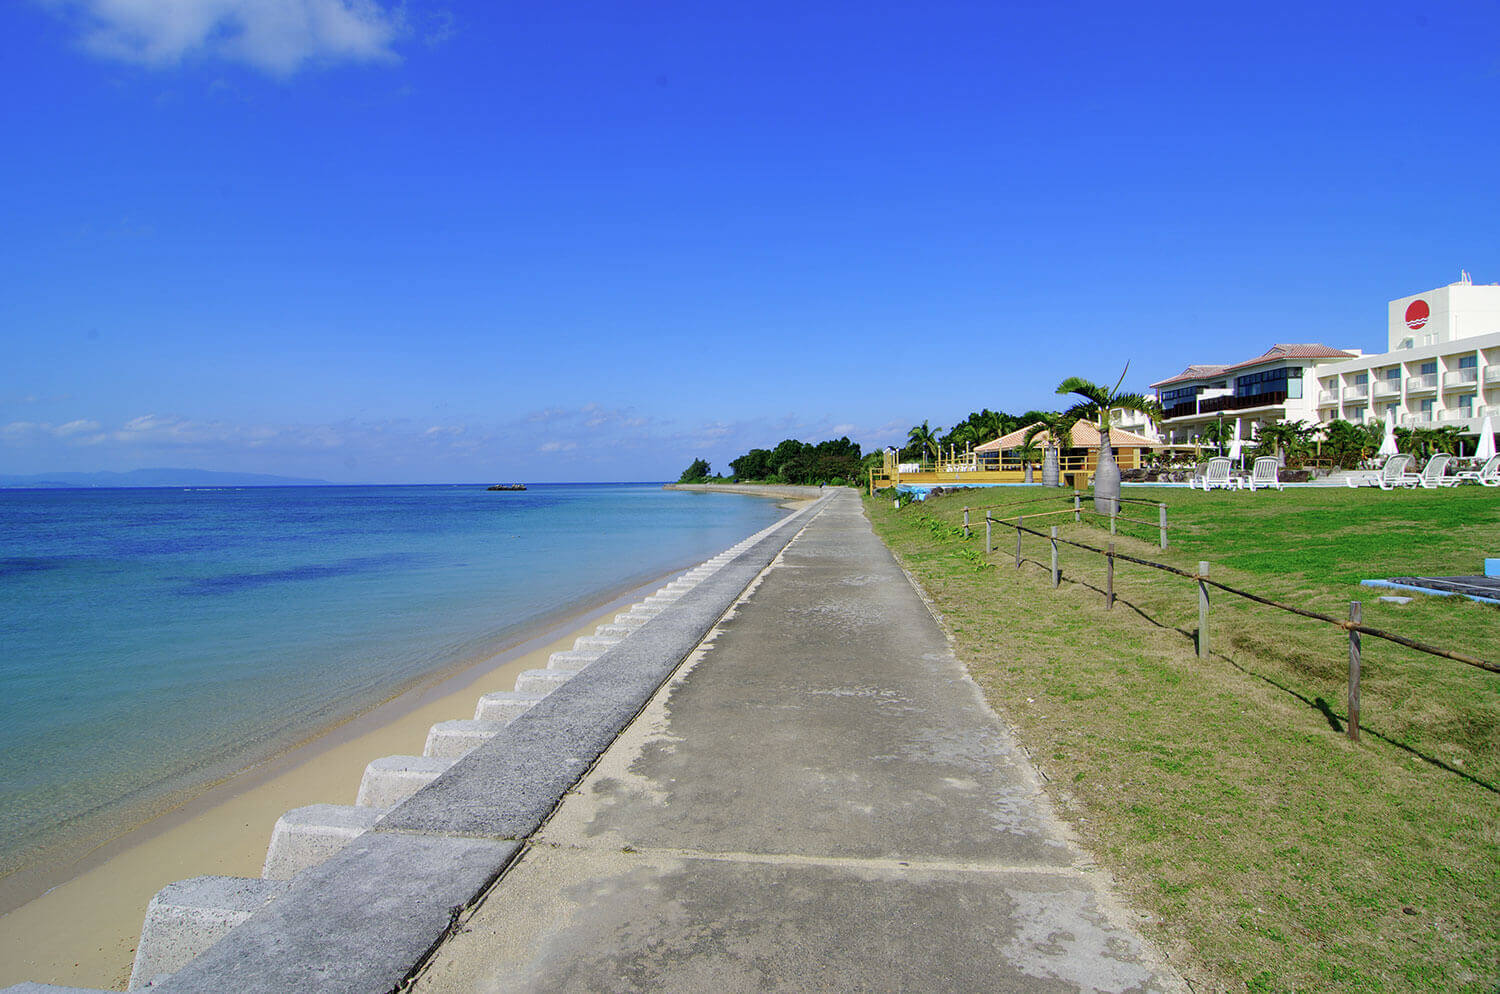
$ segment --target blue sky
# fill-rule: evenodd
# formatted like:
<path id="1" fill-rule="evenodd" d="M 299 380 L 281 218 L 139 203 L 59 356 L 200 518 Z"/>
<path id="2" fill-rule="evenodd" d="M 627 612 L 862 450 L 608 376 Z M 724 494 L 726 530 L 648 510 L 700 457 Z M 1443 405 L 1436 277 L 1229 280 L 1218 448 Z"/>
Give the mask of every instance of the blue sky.
<path id="1" fill-rule="evenodd" d="M 1379 5 L 894 4 L 637 2 L 552 5 L 426 0 L 23 0 L 0 5 L 0 229 L 0 473 L 188 466 L 372 482 L 664 479 L 701 455 L 718 468 L 751 446 L 848 434 L 868 448 L 896 440 L 921 419 L 948 426 L 972 410 L 1053 406 L 1056 382 L 1071 374 L 1112 382 L 1128 359 L 1135 389 L 1195 361 L 1237 361 L 1289 340 L 1382 349 L 1386 300 L 1450 282 L 1466 267 L 1480 283 L 1500 280 L 1500 7 L 1490 3 Z"/>

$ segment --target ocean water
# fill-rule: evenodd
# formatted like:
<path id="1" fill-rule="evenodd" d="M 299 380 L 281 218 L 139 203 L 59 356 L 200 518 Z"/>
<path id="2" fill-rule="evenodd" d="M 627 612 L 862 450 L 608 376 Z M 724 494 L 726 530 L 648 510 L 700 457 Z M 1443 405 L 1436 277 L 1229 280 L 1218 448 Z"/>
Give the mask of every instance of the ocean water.
<path id="1" fill-rule="evenodd" d="M 491 493 L 478 486 L 0 491 L 0 875 L 50 857 L 67 841 L 99 841 L 159 806 L 377 702 L 407 684 L 465 661 L 484 658 L 550 621 L 722 550 L 782 516 L 772 500 L 672 492 L 653 484 L 535 486 L 523 493 Z"/>

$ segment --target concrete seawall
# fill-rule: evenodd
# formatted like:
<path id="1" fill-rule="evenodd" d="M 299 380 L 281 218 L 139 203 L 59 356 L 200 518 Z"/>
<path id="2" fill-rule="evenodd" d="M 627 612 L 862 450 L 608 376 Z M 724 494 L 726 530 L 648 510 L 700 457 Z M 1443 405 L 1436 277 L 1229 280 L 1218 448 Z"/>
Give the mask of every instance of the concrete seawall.
<path id="1" fill-rule="evenodd" d="M 472 903 L 504 872 L 522 845 L 747 587 L 805 523 L 812 509 L 804 508 L 694 568 L 552 658 L 546 669 L 526 671 L 514 688 L 481 697 L 473 718 L 434 725 L 423 757 L 388 756 L 370 763 L 355 806 L 320 804 L 288 811 L 276 825 L 261 881 L 207 876 L 167 886 L 150 905 L 130 987 L 167 991 L 385 991 L 395 989 L 445 937 L 457 914 Z M 25 983 L 7 992 L 74 990 Z"/>

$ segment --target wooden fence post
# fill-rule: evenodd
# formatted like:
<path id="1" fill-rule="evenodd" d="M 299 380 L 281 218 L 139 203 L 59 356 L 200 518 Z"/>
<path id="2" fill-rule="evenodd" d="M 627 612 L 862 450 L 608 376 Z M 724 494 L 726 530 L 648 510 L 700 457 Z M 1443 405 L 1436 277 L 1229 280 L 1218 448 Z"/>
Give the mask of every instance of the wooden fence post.
<path id="1" fill-rule="evenodd" d="M 1075 523 L 1081 522 L 1081 505 L 1079 492 L 1075 490 L 1073 501 L 1074 505 L 1074 519 Z"/>
<path id="2" fill-rule="evenodd" d="M 1021 528 L 1024 520 L 1024 516 L 1018 516 L 1016 524 L 1017 530 L 1016 543 L 1015 566 L 1019 569 L 1022 563 L 1022 532 Z"/>
<path id="3" fill-rule="evenodd" d="M 1199 618 L 1197 644 L 1199 658 L 1207 658 L 1209 654 L 1209 599 L 1208 586 L 1204 581 L 1209 573 L 1209 563 L 1201 560 L 1198 565 Z"/>
<path id="4" fill-rule="evenodd" d="M 1054 525 L 1051 528 L 1051 566 L 1052 586 L 1055 588 L 1060 585 L 1060 577 L 1058 561 L 1058 526 Z"/>
<path id="5" fill-rule="evenodd" d="M 1348 710 L 1347 733 L 1350 741 L 1359 742 L 1360 711 L 1361 633 L 1357 630 L 1350 627 L 1349 632 Z M 1349 608 L 1349 620 L 1357 625 L 1362 619 L 1362 602 L 1352 601 Z"/>
<path id="6" fill-rule="evenodd" d="M 1159 542 L 1160 548 L 1164 550 L 1168 548 L 1167 515 L 1167 507 L 1164 501 L 1158 504 L 1159 510 Z"/>
<path id="7" fill-rule="evenodd" d="M 1105 605 L 1107 610 L 1112 609 L 1114 601 L 1114 579 L 1115 545 L 1111 541 L 1107 546 Z"/>
<path id="8" fill-rule="evenodd" d="M 992 550 L 991 532 L 992 524 L 992 516 L 991 511 L 986 510 L 985 520 L 986 530 L 985 549 L 987 556 Z"/>
<path id="9" fill-rule="evenodd" d="M 971 537 L 970 523 L 969 518 L 969 509 L 967 506 L 963 508 L 963 523 L 964 537 L 967 538 Z"/>

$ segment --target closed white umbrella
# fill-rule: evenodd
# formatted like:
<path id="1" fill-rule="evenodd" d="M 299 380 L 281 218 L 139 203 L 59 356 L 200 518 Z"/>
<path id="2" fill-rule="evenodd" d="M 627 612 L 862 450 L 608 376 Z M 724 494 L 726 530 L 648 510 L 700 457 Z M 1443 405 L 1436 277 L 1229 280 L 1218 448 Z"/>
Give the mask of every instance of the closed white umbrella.
<path id="1" fill-rule="evenodd" d="M 1396 455 L 1398 451 L 1394 430 L 1394 418 L 1388 417 L 1385 422 L 1384 436 L 1381 445 L 1377 451 L 1377 455 L 1383 457 Z"/>
<path id="2" fill-rule="evenodd" d="M 1496 454 L 1494 438 L 1495 434 L 1491 416 L 1487 412 L 1481 423 L 1478 446 L 1474 455 L 1475 459 L 1481 461 L 1487 460 Z"/>
<path id="3" fill-rule="evenodd" d="M 1233 461 L 1237 462 L 1241 459 L 1242 449 L 1241 426 L 1240 420 L 1236 419 L 1234 423 L 1234 429 L 1228 453 L 1229 458 Z"/>

